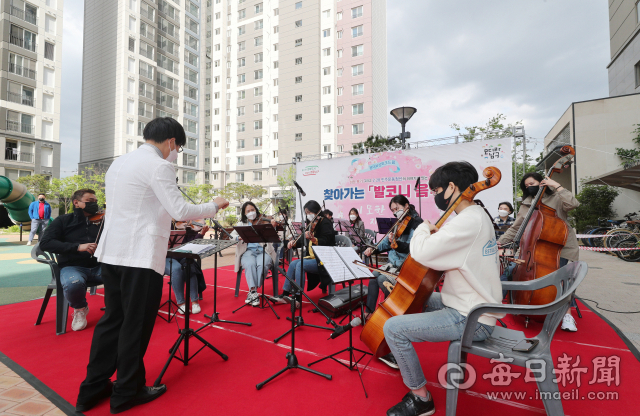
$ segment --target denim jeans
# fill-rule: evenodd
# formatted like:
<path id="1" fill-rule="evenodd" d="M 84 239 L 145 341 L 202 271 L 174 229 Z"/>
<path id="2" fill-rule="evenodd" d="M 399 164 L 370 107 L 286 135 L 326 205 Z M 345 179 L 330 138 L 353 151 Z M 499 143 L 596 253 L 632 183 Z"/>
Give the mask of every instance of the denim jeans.
<path id="1" fill-rule="evenodd" d="M 32 241 L 36 233 L 38 234 L 38 237 L 40 240 L 49 222 L 49 219 L 32 219 L 31 222 L 31 229 L 28 240 L 30 242 Z"/>
<path id="2" fill-rule="evenodd" d="M 415 390 L 425 386 L 427 382 L 425 378 L 417 355 L 411 342 L 438 342 L 459 340 L 463 334 L 466 318 L 455 309 L 445 306 L 442 302 L 440 293 L 433 293 L 427 303 L 426 312 L 422 313 L 397 316 L 390 318 L 385 324 L 383 329 L 385 337 L 390 348 L 398 363 L 405 384 L 410 390 Z M 493 326 L 477 323 L 473 341 L 483 341 L 489 337 L 493 331 Z"/>
<path id="3" fill-rule="evenodd" d="M 382 283 L 386 281 L 390 281 L 387 277 L 380 273 L 376 271 L 372 271 L 372 273 L 375 277 L 375 279 L 370 279 L 368 286 L 368 292 L 366 304 L 368 311 L 372 312 L 376 309 L 376 305 L 378 297 L 378 291 L 381 289 L 386 298 L 390 293 L 387 289 Z"/>
<path id="4" fill-rule="evenodd" d="M 291 262 L 287 271 L 287 276 L 291 279 L 295 278 L 295 282 L 304 290 L 304 277 L 302 272 L 301 274 L 301 265 L 300 258 Z M 316 259 L 304 259 L 304 271 L 310 273 L 318 273 L 318 267 Z M 291 292 L 291 283 L 287 279 L 283 286 L 283 291 Z"/>
<path id="5" fill-rule="evenodd" d="M 85 308 L 88 304 L 86 300 L 86 291 L 88 285 L 94 286 L 103 284 L 101 273 L 101 266 L 91 268 L 72 266 L 63 267 L 60 272 L 60 279 L 64 295 L 70 306 L 75 309 Z"/>
<path id="6" fill-rule="evenodd" d="M 264 252 L 262 247 L 258 247 L 257 249 L 247 249 L 240 259 L 242 267 L 245 272 L 245 276 L 249 289 L 261 287 L 265 276 L 268 270 L 270 270 L 273 265 L 273 261 L 270 255 Z M 264 254 L 264 269 L 263 266 L 263 252 Z"/>
<path id="7" fill-rule="evenodd" d="M 500 277 L 501 282 L 502 281 L 509 281 L 514 269 L 515 269 L 516 265 L 516 263 L 511 263 Z M 560 260 L 559 264 L 559 268 L 561 268 L 568 264 L 569 260 L 561 257 Z M 577 304 L 574 297 L 569 305 L 576 308 Z M 507 291 L 503 289 L 503 299 L 506 295 Z"/>
<path id="8" fill-rule="evenodd" d="M 185 283 L 183 265 L 178 260 L 166 258 L 164 275 L 171 275 L 171 283 L 176 299 L 176 303 L 180 305 L 185 304 Z M 199 297 L 198 292 L 198 287 L 197 276 L 192 270 L 190 282 L 190 295 L 191 301 L 198 301 Z"/>

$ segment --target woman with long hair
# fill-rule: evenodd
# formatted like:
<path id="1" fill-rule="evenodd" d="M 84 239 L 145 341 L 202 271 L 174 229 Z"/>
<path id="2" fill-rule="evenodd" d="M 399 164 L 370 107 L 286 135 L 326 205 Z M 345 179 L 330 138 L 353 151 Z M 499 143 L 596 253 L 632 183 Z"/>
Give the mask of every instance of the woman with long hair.
<path id="1" fill-rule="evenodd" d="M 524 175 L 520 183 L 523 199 L 514 223 L 498 240 L 498 245 L 504 245 L 513 241 L 530 209 L 533 200 L 542 186 L 546 186 L 545 192 L 541 199 L 542 203 L 555 210 L 559 218 L 567 224 L 569 233 L 566 243 L 560 254 L 560 262 L 559 267 L 563 267 L 570 261 L 579 261 L 579 249 L 575 231 L 567 222 L 568 213 L 580 205 L 572 193 L 557 182 L 549 178 L 544 178 L 539 173 L 531 172 Z M 577 331 L 576 323 L 571 314 L 571 307 L 563 319 L 561 329 L 572 332 Z M 516 264 L 512 264 L 501 277 L 503 281 L 508 280 Z M 576 306 L 575 299 L 571 305 Z"/>

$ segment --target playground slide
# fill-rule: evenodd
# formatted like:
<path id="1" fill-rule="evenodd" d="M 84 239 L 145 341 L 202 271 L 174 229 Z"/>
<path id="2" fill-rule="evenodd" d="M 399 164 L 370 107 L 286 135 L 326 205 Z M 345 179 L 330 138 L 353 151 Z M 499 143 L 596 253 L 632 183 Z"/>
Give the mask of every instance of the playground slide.
<path id="1" fill-rule="evenodd" d="M 28 209 L 31 202 L 35 201 L 35 197 L 28 191 L 24 185 L 14 181 L 4 176 L 0 176 L 0 199 L 7 210 L 12 221 L 17 224 L 20 223 L 30 224 L 31 220 L 28 213 Z"/>

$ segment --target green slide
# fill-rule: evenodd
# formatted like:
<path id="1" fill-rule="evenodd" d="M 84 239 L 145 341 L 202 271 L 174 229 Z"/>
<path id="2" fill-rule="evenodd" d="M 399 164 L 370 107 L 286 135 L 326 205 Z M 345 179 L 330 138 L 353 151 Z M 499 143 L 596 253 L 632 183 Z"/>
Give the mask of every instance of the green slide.
<path id="1" fill-rule="evenodd" d="M 17 223 L 26 223 L 30 224 L 31 220 L 28 213 L 28 209 L 31 202 L 35 201 L 35 197 L 28 191 L 24 185 L 14 181 L 4 176 L 0 176 L 0 201 L 2 201 L 10 216 L 11 220 Z"/>

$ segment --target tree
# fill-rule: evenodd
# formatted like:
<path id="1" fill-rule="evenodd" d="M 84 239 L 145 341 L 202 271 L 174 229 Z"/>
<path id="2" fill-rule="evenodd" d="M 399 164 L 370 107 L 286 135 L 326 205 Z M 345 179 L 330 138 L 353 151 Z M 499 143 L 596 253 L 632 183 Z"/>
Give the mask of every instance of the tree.
<path id="1" fill-rule="evenodd" d="M 263 195 L 267 193 L 267 189 L 265 187 L 258 185 L 248 185 L 241 183 L 228 183 L 220 194 L 230 202 L 237 201 L 238 203 L 242 203 L 247 200 L 251 201 L 262 198 Z"/>
<path id="2" fill-rule="evenodd" d="M 190 186 L 185 189 L 183 189 L 188 196 L 197 204 L 200 204 L 213 201 L 213 199 L 217 196 L 213 185 L 209 184 L 202 184 Z"/>
<path id="3" fill-rule="evenodd" d="M 89 177 L 82 175 L 75 175 L 64 178 L 52 178 L 49 194 L 54 198 L 58 200 L 59 210 L 61 214 L 67 213 L 73 211 L 72 197 L 74 192 L 80 189 L 91 189 L 95 191 L 98 203 L 101 207 L 106 201 L 105 190 L 104 173 L 100 174 L 94 174 Z"/>
<path id="4" fill-rule="evenodd" d="M 616 148 L 616 154 L 621 160 L 620 165 L 626 169 L 640 163 L 640 149 L 632 149 Z M 640 147 L 640 124 L 635 124 L 636 129 L 631 132 L 636 135 L 632 140 L 636 145 Z"/>
<path id="5" fill-rule="evenodd" d="M 372 153 L 381 152 L 398 149 L 402 147 L 402 142 L 399 137 L 392 137 L 388 136 L 386 137 L 378 135 L 371 135 L 363 142 L 353 144 L 353 150 L 349 152 L 353 155 L 360 154 L 367 152 Z"/>
<path id="6" fill-rule="evenodd" d="M 606 185 L 586 185 L 583 183 L 591 178 L 587 178 L 582 181 L 581 185 L 582 189 L 576 196 L 581 205 L 568 213 L 571 225 L 580 233 L 585 231 L 587 225 L 596 225 L 599 217 L 610 218 L 614 216 L 615 212 L 612 208 L 613 203 L 620 191 L 618 188 Z"/>
<path id="7" fill-rule="evenodd" d="M 277 183 L 281 190 L 279 195 L 283 203 L 289 207 L 290 213 L 295 211 L 296 203 L 296 194 L 294 188 L 295 172 L 295 166 L 292 165 L 288 168 L 284 170 L 282 174 L 277 176 Z"/>
<path id="8" fill-rule="evenodd" d="M 27 189 L 30 193 L 37 197 L 38 194 L 43 193 L 48 196 L 51 187 L 51 183 L 47 176 L 40 174 L 25 176 L 17 179 L 17 182 L 23 184 Z"/>

